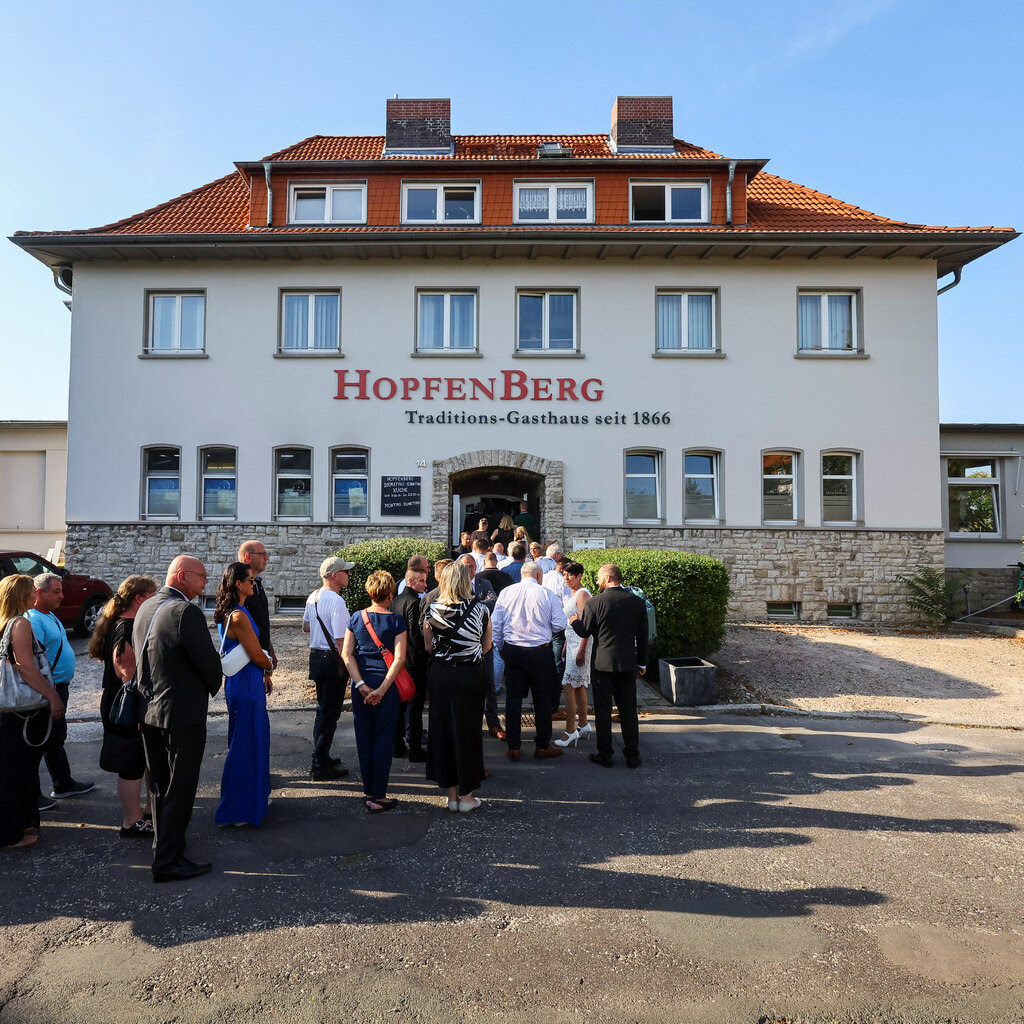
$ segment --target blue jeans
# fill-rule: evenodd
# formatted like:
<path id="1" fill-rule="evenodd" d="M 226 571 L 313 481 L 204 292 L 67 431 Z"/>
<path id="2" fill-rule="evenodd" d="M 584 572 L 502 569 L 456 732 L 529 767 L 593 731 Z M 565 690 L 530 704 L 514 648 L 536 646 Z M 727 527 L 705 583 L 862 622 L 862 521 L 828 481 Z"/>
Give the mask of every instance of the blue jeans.
<path id="1" fill-rule="evenodd" d="M 378 705 L 368 705 L 354 688 L 352 694 L 352 704 L 357 751 L 364 792 L 367 797 L 382 798 L 386 796 L 394 749 L 396 727 L 401 707 L 396 685 L 391 685 Z"/>

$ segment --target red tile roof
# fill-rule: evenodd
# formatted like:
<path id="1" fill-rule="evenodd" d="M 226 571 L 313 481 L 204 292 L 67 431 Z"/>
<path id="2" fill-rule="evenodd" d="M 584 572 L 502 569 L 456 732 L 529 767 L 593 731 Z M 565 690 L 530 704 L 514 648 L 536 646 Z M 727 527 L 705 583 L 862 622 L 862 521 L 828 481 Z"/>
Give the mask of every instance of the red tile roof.
<path id="1" fill-rule="evenodd" d="M 748 188 L 748 222 L 744 225 L 636 225 L 630 224 L 497 226 L 522 233 L 663 232 L 698 234 L 771 232 L 775 233 L 990 232 L 993 228 L 928 226 L 889 219 L 793 182 L 761 171 L 750 180 Z M 426 226 L 422 225 L 308 226 L 275 225 L 271 228 L 248 228 L 250 197 L 247 175 L 238 171 L 140 213 L 100 227 L 73 231 L 17 232 L 17 237 L 80 236 L 222 235 L 245 234 L 250 241 L 257 234 L 347 234 L 451 232 L 452 225 Z M 605 136 L 594 135 L 532 136 L 455 136 L 457 159 L 517 160 L 536 157 L 536 146 L 542 141 L 557 141 L 572 148 L 574 157 L 616 159 Z M 381 156 L 384 137 L 353 137 L 313 136 L 266 158 L 278 162 L 314 160 L 336 161 L 379 160 L 385 166 L 389 161 Z M 676 140 L 676 155 L 683 159 L 720 159 L 717 154 Z M 495 225 L 475 225 L 456 229 L 472 238 L 473 231 L 487 231 Z M 450 156 L 423 159 L 452 160 Z"/>
<path id="2" fill-rule="evenodd" d="M 615 159 L 618 155 L 611 149 L 609 136 L 601 135 L 453 135 L 454 152 L 446 155 L 418 155 L 412 158 L 437 161 L 462 160 L 513 160 L 536 159 L 538 146 L 543 142 L 555 141 L 572 150 L 572 157 L 590 159 Z M 389 159 L 384 152 L 385 136 L 361 137 L 316 135 L 263 158 L 268 161 L 290 161 L 313 160 L 339 161 Z M 675 156 L 682 159 L 721 159 L 721 155 L 675 139 Z M 661 152 L 649 154 L 630 154 L 631 158 L 664 159 L 672 155 Z M 393 157 L 397 160 L 411 158 L 405 154 Z"/>

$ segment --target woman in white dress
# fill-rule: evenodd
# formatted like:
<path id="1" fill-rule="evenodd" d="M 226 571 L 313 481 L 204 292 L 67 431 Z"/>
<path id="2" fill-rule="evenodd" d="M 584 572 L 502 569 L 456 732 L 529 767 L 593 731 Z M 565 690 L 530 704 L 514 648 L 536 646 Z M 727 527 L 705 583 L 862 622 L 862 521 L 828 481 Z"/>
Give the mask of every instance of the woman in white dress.
<path id="1" fill-rule="evenodd" d="M 588 721 L 588 708 L 587 687 L 590 681 L 591 639 L 579 637 L 570 627 L 566 631 L 565 654 L 565 672 L 563 678 L 563 688 L 565 696 L 566 721 L 565 732 L 561 738 L 554 741 L 555 745 L 563 748 L 574 745 L 591 734 L 592 728 Z M 583 565 L 577 562 L 566 561 L 561 567 L 571 594 L 564 602 L 565 617 L 582 614 L 583 607 L 592 595 L 590 591 L 582 585 Z"/>

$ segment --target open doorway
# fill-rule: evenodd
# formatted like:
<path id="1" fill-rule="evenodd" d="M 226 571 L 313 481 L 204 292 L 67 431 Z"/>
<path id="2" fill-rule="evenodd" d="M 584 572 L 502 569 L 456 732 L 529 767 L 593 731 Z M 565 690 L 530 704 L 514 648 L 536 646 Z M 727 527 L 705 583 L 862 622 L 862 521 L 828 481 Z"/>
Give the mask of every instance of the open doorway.
<path id="1" fill-rule="evenodd" d="M 542 536 L 544 525 L 541 514 L 544 506 L 545 480 L 542 475 L 526 470 L 496 466 L 476 468 L 450 474 L 451 514 L 451 544 L 458 545 L 461 530 L 474 531 L 481 516 L 488 519 L 492 530 L 498 527 L 501 517 L 506 514 L 513 516 L 518 513 L 520 501 L 526 501 L 538 520 Z"/>

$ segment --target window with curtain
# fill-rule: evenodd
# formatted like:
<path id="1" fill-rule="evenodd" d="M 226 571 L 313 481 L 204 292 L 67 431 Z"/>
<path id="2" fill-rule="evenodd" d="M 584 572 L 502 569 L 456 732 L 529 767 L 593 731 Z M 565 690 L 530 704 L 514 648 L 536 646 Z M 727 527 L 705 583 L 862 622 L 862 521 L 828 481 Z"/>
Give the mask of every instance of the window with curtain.
<path id="1" fill-rule="evenodd" d="M 364 223 L 366 219 L 366 182 L 352 182 L 333 185 L 291 185 L 289 192 L 289 223 Z"/>
<path id="2" fill-rule="evenodd" d="M 656 298 L 656 352 L 702 351 L 706 352 L 717 351 L 715 292 L 679 291 L 658 291 Z"/>
<path id="3" fill-rule="evenodd" d="M 418 352 L 476 351 L 476 292 L 420 291 L 417 295 L 417 338 L 416 347 Z"/>
<path id="4" fill-rule="evenodd" d="M 368 518 L 368 451 L 362 448 L 335 448 L 331 453 L 332 485 L 332 519 Z"/>
<path id="5" fill-rule="evenodd" d="M 661 452 L 627 451 L 625 457 L 624 489 L 625 515 L 626 521 L 658 521 L 661 517 Z"/>
<path id="6" fill-rule="evenodd" d="M 785 452 L 770 452 L 763 455 L 762 484 L 762 513 L 764 522 L 794 522 L 797 518 L 796 484 L 797 480 L 797 457 L 795 453 Z"/>
<path id="7" fill-rule="evenodd" d="M 205 350 L 205 294 L 198 292 L 150 293 L 149 298 L 149 322 L 146 349 L 149 353 L 184 354 L 199 354 Z"/>
<path id="8" fill-rule="evenodd" d="M 180 449 L 175 447 L 151 447 L 143 449 L 143 459 L 142 516 L 147 519 L 156 518 L 178 518 L 180 513 Z"/>
<path id="9" fill-rule="evenodd" d="M 822 454 L 822 522 L 850 523 L 858 520 L 858 458 L 854 453 L 827 452 Z"/>
<path id="10" fill-rule="evenodd" d="M 308 448 L 280 448 L 274 452 L 275 486 L 275 513 L 277 518 L 300 519 L 310 519 L 312 515 L 312 451 Z"/>
<path id="11" fill-rule="evenodd" d="M 515 222 L 592 222 L 594 218 L 593 209 L 593 184 L 589 182 L 539 182 L 532 181 L 515 184 Z"/>
<path id="12" fill-rule="evenodd" d="M 801 291 L 798 295 L 798 345 L 800 351 L 843 352 L 858 351 L 856 320 L 856 296 L 855 292 Z"/>
<path id="13" fill-rule="evenodd" d="M 309 292 L 290 292 L 282 292 L 282 309 L 280 351 L 285 353 L 340 351 L 340 294 L 335 291 Z"/>
<path id="14" fill-rule="evenodd" d="M 576 324 L 576 303 L 577 295 L 575 291 L 530 291 L 522 290 L 517 293 L 517 352 L 573 351 L 577 349 Z"/>
<path id="15" fill-rule="evenodd" d="M 688 521 L 716 521 L 720 519 L 719 506 L 719 454 L 715 452 L 692 451 L 684 453 L 684 472 L 683 505 L 684 519 Z"/>

